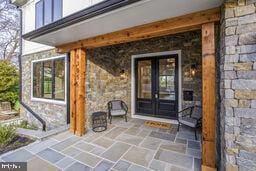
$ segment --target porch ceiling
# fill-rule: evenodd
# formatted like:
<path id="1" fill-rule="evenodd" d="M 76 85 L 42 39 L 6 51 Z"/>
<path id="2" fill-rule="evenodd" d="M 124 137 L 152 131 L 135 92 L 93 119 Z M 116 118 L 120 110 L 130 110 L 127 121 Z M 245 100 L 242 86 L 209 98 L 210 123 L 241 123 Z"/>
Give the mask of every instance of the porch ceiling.
<path id="1" fill-rule="evenodd" d="M 170 18 L 192 13 L 198 11 L 200 11 L 220 6 L 223 0 L 191 0 L 187 1 L 181 0 L 163 0 L 159 1 L 153 0 L 141 0 L 141 1 L 122 7 L 106 13 L 101 14 L 72 25 L 59 29 L 55 31 L 45 33 L 40 36 L 25 37 L 25 39 L 35 42 L 45 44 L 51 46 L 58 46 L 72 42 L 78 41 L 84 39 L 117 31 L 132 27 Z"/>

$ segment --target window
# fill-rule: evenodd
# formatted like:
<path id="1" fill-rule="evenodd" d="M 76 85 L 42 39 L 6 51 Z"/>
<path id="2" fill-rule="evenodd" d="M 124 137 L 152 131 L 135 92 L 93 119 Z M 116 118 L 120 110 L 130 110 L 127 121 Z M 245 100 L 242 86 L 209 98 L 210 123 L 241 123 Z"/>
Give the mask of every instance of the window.
<path id="1" fill-rule="evenodd" d="M 65 99 L 65 58 L 61 57 L 63 58 L 57 58 L 57 59 L 41 61 L 37 62 L 33 62 L 33 97 L 36 98 L 40 98 L 58 100 L 64 101 Z"/>
<path id="2" fill-rule="evenodd" d="M 42 0 L 37 3 L 36 4 L 36 8 L 35 6 L 36 12 L 36 21 L 35 25 L 36 23 L 36 28 L 42 27 L 43 25 L 43 0 Z"/>
<path id="3" fill-rule="evenodd" d="M 36 28 L 39 28 L 45 25 L 50 24 L 50 23 L 60 19 L 61 17 L 62 19 L 62 0 L 40 0 L 40 1 L 36 3 L 36 8 L 35 6 L 36 14 Z"/>

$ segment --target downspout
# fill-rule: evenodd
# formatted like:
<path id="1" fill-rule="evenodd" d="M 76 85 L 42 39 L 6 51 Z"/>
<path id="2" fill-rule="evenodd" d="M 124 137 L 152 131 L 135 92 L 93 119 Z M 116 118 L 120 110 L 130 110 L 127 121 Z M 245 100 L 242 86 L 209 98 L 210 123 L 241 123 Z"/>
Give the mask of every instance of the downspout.
<path id="1" fill-rule="evenodd" d="M 19 52 L 18 58 L 19 66 L 19 94 L 20 104 L 36 118 L 42 125 L 42 130 L 45 131 L 46 131 L 46 122 L 37 114 L 27 105 L 23 102 L 22 97 L 22 60 L 21 62 L 22 58 L 22 10 L 18 7 L 16 8 L 19 10 L 20 14 L 20 38 L 19 36 L 20 41 Z"/>

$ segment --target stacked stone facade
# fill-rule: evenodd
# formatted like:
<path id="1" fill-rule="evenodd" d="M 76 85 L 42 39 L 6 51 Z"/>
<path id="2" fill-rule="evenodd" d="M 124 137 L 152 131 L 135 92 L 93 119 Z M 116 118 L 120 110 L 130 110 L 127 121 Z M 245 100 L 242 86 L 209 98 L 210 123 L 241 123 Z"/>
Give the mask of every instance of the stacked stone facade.
<path id="1" fill-rule="evenodd" d="M 221 43 L 220 74 L 220 93 L 221 97 L 220 120 L 221 159 L 220 170 L 256 170 L 256 90 L 256 6 L 256 0 L 229 0 L 223 4 L 221 26 Z"/>
<path id="2" fill-rule="evenodd" d="M 183 106 L 195 104 L 201 104 L 202 92 L 202 82 L 201 78 L 202 68 L 201 41 L 201 31 L 195 31 L 149 39 L 145 40 L 122 44 L 99 48 L 87 50 L 87 55 L 88 59 L 87 64 L 87 111 L 89 116 L 93 112 L 102 110 L 107 111 L 107 102 L 114 99 L 120 99 L 126 102 L 129 108 L 129 114 L 130 116 L 131 102 L 131 71 L 132 55 L 151 53 L 167 51 L 181 50 L 182 76 L 182 90 L 190 90 L 194 92 L 193 101 L 183 101 Z M 189 67 L 195 63 L 197 67 L 195 76 L 189 77 L 185 76 L 185 68 Z M 121 74 L 122 69 L 125 74 Z"/>
<path id="3" fill-rule="evenodd" d="M 33 54 L 22 56 L 22 99 L 25 104 L 26 104 L 36 113 L 44 120 L 46 121 L 46 127 L 48 130 L 53 128 L 58 127 L 67 123 L 66 105 L 60 105 L 48 102 L 36 101 L 31 99 L 31 94 L 32 72 L 31 67 L 32 69 L 32 61 L 35 60 L 48 58 L 53 57 L 61 55 L 56 53 L 55 54 L 54 50 L 49 50 L 51 51 L 45 51 Z M 41 123 L 35 118 L 25 109 L 22 106 L 21 111 L 21 116 L 22 118 L 27 120 L 31 123 L 39 127 L 42 127 Z"/>

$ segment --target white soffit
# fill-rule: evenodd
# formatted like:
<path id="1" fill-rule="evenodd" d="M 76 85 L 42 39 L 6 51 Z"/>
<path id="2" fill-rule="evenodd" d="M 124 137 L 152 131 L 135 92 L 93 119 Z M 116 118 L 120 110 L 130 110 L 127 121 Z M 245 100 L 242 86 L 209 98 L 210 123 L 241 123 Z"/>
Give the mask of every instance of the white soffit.
<path id="1" fill-rule="evenodd" d="M 60 45 L 96 36 L 132 27 L 165 19 L 179 16 L 216 7 L 219 7 L 222 3 L 223 0 L 144 0 L 134 4 L 126 6 L 116 10 L 100 15 L 84 21 L 64 28 L 44 35 L 36 38 L 32 40 L 32 41 L 52 46 Z"/>

